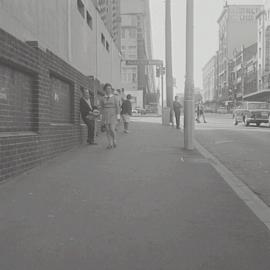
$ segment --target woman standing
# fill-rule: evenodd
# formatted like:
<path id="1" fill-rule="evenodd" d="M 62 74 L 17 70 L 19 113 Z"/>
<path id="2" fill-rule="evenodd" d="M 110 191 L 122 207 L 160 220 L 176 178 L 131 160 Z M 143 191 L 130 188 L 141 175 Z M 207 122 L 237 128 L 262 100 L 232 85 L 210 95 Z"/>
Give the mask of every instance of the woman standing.
<path id="1" fill-rule="evenodd" d="M 101 102 L 102 113 L 103 121 L 106 127 L 106 132 L 108 141 L 108 145 L 107 149 L 111 149 L 116 147 L 116 131 L 115 131 L 117 120 L 121 119 L 120 118 L 120 109 L 118 99 L 114 96 L 112 92 L 112 88 L 111 84 L 107 83 L 104 87 L 105 95 Z"/>

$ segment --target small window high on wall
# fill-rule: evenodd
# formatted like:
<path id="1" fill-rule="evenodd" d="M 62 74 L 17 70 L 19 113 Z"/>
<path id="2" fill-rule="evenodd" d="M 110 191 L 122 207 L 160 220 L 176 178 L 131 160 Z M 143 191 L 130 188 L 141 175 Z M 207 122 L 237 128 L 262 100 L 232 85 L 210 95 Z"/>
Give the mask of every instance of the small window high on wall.
<path id="1" fill-rule="evenodd" d="M 51 122 L 53 123 L 60 124 L 64 124 L 73 123 L 74 120 L 73 115 L 73 109 L 74 91 L 73 86 L 68 82 L 51 74 L 50 79 L 51 101 Z"/>
<path id="2" fill-rule="evenodd" d="M 77 6 L 78 10 L 83 18 L 85 17 L 85 8 L 83 3 L 82 0 L 77 0 Z"/>

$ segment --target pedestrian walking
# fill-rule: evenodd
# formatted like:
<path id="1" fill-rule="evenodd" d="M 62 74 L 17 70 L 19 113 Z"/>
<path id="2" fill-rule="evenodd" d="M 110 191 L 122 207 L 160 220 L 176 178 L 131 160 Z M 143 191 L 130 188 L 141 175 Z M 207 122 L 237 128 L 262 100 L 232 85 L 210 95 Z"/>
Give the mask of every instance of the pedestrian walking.
<path id="1" fill-rule="evenodd" d="M 113 91 L 112 90 L 114 96 L 116 97 L 118 104 L 118 105 L 121 110 L 122 103 L 121 94 L 121 90 L 119 89 L 115 90 L 114 88 Z M 116 123 L 115 129 L 117 132 L 119 128 L 121 123 L 120 124 L 121 119 L 118 119 Z"/>
<path id="2" fill-rule="evenodd" d="M 122 103 L 125 99 L 126 100 L 125 90 L 123 87 L 121 90 L 121 97 Z"/>
<path id="3" fill-rule="evenodd" d="M 106 133 L 108 141 L 108 145 L 107 149 L 111 149 L 116 147 L 116 131 L 115 131 L 117 120 L 121 119 L 120 118 L 120 112 L 119 101 L 112 92 L 112 88 L 111 84 L 107 83 L 104 87 L 105 95 L 101 101 L 101 104 L 103 121 L 105 125 L 106 129 Z"/>
<path id="4" fill-rule="evenodd" d="M 131 101 L 132 96 L 129 94 L 128 93 L 126 100 L 123 101 L 121 108 L 121 115 L 123 120 L 124 126 L 124 132 L 127 133 L 128 133 L 130 118 L 131 115 L 132 117 L 132 105 L 130 99 Z"/>
<path id="5" fill-rule="evenodd" d="M 87 143 L 90 145 L 96 145 L 95 140 L 95 119 L 96 117 L 99 113 L 97 109 L 98 108 L 93 105 L 93 100 L 92 102 L 90 98 L 89 91 L 86 89 L 82 89 L 82 96 L 80 100 L 80 111 L 83 122 L 87 125 L 88 130 L 88 134 Z"/>
<path id="6" fill-rule="evenodd" d="M 202 116 L 203 118 L 204 123 L 208 123 L 207 122 L 205 118 L 204 110 L 204 106 L 202 102 L 203 101 L 199 101 L 198 105 L 197 106 L 197 116 L 196 120 L 199 124 L 200 122 L 201 124 L 200 119 Z"/>
<path id="7" fill-rule="evenodd" d="M 182 106 L 180 102 L 179 101 L 179 97 L 177 96 L 175 96 L 175 101 L 173 103 L 173 109 L 175 114 L 176 124 L 176 128 L 179 129 L 180 129 L 180 119 Z"/>
<path id="8" fill-rule="evenodd" d="M 196 119 L 195 119 L 197 123 L 200 123 L 200 111 L 199 102 L 196 106 Z"/>

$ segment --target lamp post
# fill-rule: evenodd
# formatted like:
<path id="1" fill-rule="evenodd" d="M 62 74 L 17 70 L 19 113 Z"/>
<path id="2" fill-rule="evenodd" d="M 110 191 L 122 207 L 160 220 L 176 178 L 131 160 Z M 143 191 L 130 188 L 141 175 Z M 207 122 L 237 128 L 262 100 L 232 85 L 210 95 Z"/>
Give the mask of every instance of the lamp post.
<path id="1" fill-rule="evenodd" d="M 185 149 L 190 150 L 194 150 L 194 90 L 194 35 L 194 31 L 193 27 L 194 21 L 194 0 L 186 0 L 186 68 L 185 89 L 184 112 L 184 145 Z"/>
<path id="2" fill-rule="evenodd" d="M 171 0 L 166 0 L 166 98 L 167 108 L 171 108 L 173 100 L 173 84 L 172 65 L 172 38 L 171 19 Z"/>

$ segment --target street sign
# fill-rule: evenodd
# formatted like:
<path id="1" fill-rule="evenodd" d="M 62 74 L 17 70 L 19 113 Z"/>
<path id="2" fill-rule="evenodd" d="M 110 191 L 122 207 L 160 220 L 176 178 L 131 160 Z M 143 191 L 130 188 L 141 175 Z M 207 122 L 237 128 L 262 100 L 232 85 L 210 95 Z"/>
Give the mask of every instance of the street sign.
<path id="1" fill-rule="evenodd" d="M 162 60 L 146 59 L 137 59 L 135 60 L 126 60 L 126 65 L 152 65 L 161 66 L 163 65 L 163 61 Z"/>

